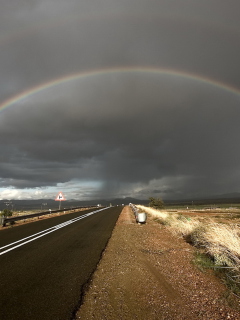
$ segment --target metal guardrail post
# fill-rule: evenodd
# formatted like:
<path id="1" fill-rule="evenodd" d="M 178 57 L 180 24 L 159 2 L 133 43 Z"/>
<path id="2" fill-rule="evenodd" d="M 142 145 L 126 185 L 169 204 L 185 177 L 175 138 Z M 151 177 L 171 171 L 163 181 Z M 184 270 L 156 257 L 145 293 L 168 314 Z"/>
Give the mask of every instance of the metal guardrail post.
<path id="1" fill-rule="evenodd" d="M 134 205 L 131 202 L 129 205 L 131 208 L 135 216 L 136 221 L 139 223 L 146 223 L 147 215 L 145 212 L 138 212 L 138 208 Z"/>
<path id="2" fill-rule="evenodd" d="M 0 224 L 1 226 L 5 226 L 5 217 L 4 216 L 0 216 Z"/>

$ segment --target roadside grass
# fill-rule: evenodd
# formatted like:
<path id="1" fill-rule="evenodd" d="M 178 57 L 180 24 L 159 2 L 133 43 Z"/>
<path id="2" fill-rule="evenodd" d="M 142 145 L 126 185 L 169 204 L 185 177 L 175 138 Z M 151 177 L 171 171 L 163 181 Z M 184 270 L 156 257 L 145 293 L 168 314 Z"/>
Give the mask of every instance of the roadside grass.
<path id="1" fill-rule="evenodd" d="M 198 251 L 195 251 L 192 263 L 197 266 L 197 267 L 201 272 L 205 272 L 209 270 L 212 270 L 217 277 L 221 279 L 221 280 L 228 288 L 232 293 L 238 297 L 240 297 L 240 287 L 238 283 L 236 278 L 233 278 L 237 275 L 230 270 L 226 271 L 227 270 L 221 267 L 222 266 L 217 266 L 210 256 L 200 250 L 196 250 Z M 231 298 L 227 292 L 225 293 L 226 297 L 229 302 L 231 302 Z"/>
<path id="2" fill-rule="evenodd" d="M 210 268 L 214 270 L 215 274 L 219 275 L 233 292 L 240 297 L 240 229 L 238 224 L 230 223 L 218 223 L 213 220 L 207 218 L 201 221 L 195 217 L 189 217 L 182 214 L 174 213 L 163 210 L 159 210 L 139 205 L 137 207 L 151 216 L 160 223 L 167 226 L 173 233 L 184 238 L 188 242 L 197 248 L 201 250 L 201 255 L 199 252 L 195 260 L 201 268 Z"/>
<path id="3" fill-rule="evenodd" d="M 193 260 L 192 261 L 198 268 L 199 269 L 203 272 L 204 272 L 209 269 L 213 269 L 214 270 L 215 265 L 212 259 L 204 253 L 199 250 L 198 250 L 196 251 L 195 251 Z"/>

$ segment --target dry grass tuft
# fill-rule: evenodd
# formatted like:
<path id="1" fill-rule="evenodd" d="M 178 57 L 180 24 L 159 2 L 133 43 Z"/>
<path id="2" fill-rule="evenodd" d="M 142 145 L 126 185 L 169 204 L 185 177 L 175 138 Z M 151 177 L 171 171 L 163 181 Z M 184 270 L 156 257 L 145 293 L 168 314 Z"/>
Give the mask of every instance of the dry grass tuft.
<path id="1" fill-rule="evenodd" d="M 239 228 L 235 225 L 226 225 L 215 223 L 211 223 L 208 227 L 204 233 L 201 240 L 201 244 L 205 247 L 210 256 L 214 257 L 216 264 L 231 267 L 236 270 L 240 271 L 240 245 Z"/>
<path id="2" fill-rule="evenodd" d="M 159 220 L 159 222 L 165 225 L 168 225 L 174 233 L 182 236 L 187 239 L 190 235 L 200 224 L 199 220 L 183 216 L 182 214 L 170 213 L 166 211 L 160 210 L 155 209 L 139 205 L 137 207 L 153 217 Z"/>
<path id="3" fill-rule="evenodd" d="M 168 226 L 172 232 L 185 238 L 189 242 L 191 242 L 194 246 L 202 248 L 205 252 L 214 262 L 217 267 L 228 268 L 234 276 L 234 279 L 240 279 L 240 230 L 238 225 L 234 224 L 228 225 L 213 222 L 208 222 L 208 223 L 200 221 L 196 218 L 191 218 L 174 213 L 170 213 L 166 211 L 153 209 L 151 208 L 139 205 L 137 207 L 158 220 L 161 223 Z"/>

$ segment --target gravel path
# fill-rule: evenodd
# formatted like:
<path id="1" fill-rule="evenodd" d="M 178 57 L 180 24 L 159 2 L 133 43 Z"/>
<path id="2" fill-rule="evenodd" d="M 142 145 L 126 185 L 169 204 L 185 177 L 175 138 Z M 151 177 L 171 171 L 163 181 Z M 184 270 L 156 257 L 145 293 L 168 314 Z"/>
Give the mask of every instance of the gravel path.
<path id="1" fill-rule="evenodd" d="M 240 312 L 234 307 L 230 307 L 226 299 L 226 289 L 217 278 L 209 273 L 203 273 L 191 263 L 195 249 L 183 240 L 171 234 L 167 228 L 148 218 L 147 223 L 143 225 L 137 225 L 130 208 L 125 206 L 118 220 L 110 240 L 96 271 L 93 276 L 86 293 L 81 307 L 76 315 L 76 319 L 117 320 L 130 320 L 134 319 L 141 320 L 181 320 L 185 319 L 198 320 L 213 320 L 240 319 Z M 240 302 L 235 297 L 230 297 L 236 307 Z"/>

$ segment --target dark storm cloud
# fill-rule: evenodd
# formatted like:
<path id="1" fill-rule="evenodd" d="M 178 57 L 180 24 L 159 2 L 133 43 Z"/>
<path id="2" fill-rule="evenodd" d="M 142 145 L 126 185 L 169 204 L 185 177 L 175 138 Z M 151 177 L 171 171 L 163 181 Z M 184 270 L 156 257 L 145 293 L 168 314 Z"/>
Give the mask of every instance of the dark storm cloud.
<path id="1" fill-rule="evenodd" d="M 106 0 L 102 1 L 31 1 L 9 1 L 3 5 L 0 14 L 0 25 L 2 32 L 0 38 L 0 92 L 1 102 L 35 86 L 75 73 L 110 68 L 135 66 L 177 70 L 183 75 L 146 72 L 132 72 L 100 73 L 55 85 L 31 95 L 0 112 L 0 139 L 1 145 L 0 188 L 14 187 L 20 191 L 25 188 L 50 188 L 63 184 L 73 198 L 81 188 L 81 196 L 91 197 L 134 196 L 145 198 L 153 194 L 168 198 L 177 197 L 203 196 L 238 191 L 240 154 L 238 147 L 239 94 L 200 80 L 198 76 L 211 79 L 238 88 L 240 84 L 238 60 L 240 55 L 239 33 L 240 29 L 238 14 L 240 5 L 235 1 L 225 4 L 214 1 L 121 1 Z M 188 73 L 195 75 L 196 79 L 185 77 Z"/>

